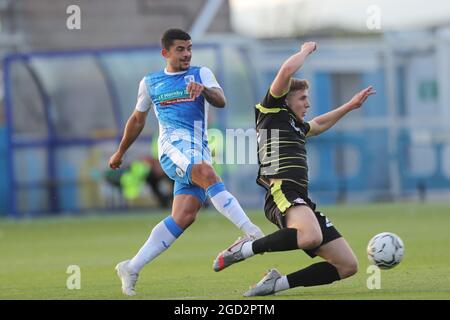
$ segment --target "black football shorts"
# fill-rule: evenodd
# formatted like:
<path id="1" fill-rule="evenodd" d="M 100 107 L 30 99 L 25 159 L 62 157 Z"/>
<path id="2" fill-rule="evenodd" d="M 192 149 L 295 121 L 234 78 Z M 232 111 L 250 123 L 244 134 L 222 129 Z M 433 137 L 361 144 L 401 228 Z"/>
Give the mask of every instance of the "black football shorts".
<path id="1" fill-rule="evenodd" d="M 323 240 L 320 246 L 312 249 L 304 250 L 311 258 L 316 256 L 315 252 L 323 245 L 336 239 L 342 237 L 341 235 L 326 216 L 322 213 L 316 210 L 316 204 L 311 201 L 299 185 L 288 181 L 280 181 L 280 182 L 273 184 L 266 194 L 264 210 L 267 219 L 276 225 L 281 229 L 286 228 L 286 210 L 292 206 L 303 205 L 310 207 L 315 214 L 322 232 Z"/>

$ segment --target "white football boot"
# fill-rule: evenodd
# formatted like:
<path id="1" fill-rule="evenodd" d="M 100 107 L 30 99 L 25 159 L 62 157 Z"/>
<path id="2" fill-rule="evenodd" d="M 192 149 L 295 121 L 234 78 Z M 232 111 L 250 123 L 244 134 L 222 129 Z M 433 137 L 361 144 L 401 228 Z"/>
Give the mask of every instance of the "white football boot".
<path id="1" fill-rule="evenodd" d="M 122 293 L 128 296 L 132 296 L 136 295 L 135 288 L 136 283 L 138 278 L 138 274 L 133 272 L 129 270 L 128 265 L 130 261 L 130 260 L 119 262 L 115 268 L 120 279 L 122 284 Z"/>
<path id="2" fill-rule="evenodd" d="M 282 277 L 281 273 L 277 270 L 274 268 L 275 269 L 270 269 L 267 273 L 258 283 L 243 294 L 246 297 L 271 295 L 275 293 L 275 289 L 276 281 Z"/>

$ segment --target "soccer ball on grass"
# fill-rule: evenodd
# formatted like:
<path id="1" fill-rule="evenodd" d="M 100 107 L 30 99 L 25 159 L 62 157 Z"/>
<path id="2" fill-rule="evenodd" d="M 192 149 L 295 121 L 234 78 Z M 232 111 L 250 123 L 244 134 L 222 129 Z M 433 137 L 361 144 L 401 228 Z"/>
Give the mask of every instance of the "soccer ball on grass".
<path id="1" fill-rule="evenodd" d="M 369 261 L 373 264 L 377 266 L 382 269 L 390 269 L 394 267 L 400 263 L 403 257 L 404 253 L 404 245 L 401 239 L 396 234 L 388 232 L 384 232 L 374 236 L 368 243 L 367 252 Z"/>

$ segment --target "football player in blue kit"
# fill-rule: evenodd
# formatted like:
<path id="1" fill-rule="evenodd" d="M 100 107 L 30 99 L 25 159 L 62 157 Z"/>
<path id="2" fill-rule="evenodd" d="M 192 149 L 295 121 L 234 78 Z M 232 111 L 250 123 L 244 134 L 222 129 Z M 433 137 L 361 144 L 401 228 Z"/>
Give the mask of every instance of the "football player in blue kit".
<path id="1" fill-rule="evenodd" d="M 210 69 L 206 67 L 196 67 L 190 65 L 192 54 L 192 42 L 189 34 L 179 29 L 168 29 L 162 37 L 162 54 L 167 63 L 164 70 L 146 75 L 140 83 L 136 107 L 126 124 L 123 136 L 117 151 L 110 157 L 109 166 L 113 169 L 119 168 L 124 154 L 136 139 L 144 127 L 146 118 L 150 109 L 154 110 L 159 123 L 158 153 L 160 162 L 165 173 L 175 181 L 173 202 L 171 215 L 166 218 L 154 227 L 148 239 L 133 258 L 119 263 L 115 268 L 122 283 L 122 292 L 126 295 L 134 295 L 136 282 L 141 269 L 169 247 L 194 221 L 204 201 L 209 197 L 213 206 L 248 236 L 255 239 L 264 236 L 259 227 L 251 222 L 234 196 L 228 192 L 211 165 L 211 156 L 206 135 L 207 125 L 207 112 L 208 104 L 222 109 L 226 103 L 224 93 Z"/>

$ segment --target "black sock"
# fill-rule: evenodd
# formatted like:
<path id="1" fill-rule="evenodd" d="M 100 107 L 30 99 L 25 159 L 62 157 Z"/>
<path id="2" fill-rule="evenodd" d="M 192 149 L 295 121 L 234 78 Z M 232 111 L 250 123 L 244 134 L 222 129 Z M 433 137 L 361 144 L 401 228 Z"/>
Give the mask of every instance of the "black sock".
<path id="1" fill-rule="evenodd" d="M 297 236 L 297 229 L 293 228 L 285 228 L 277 231 L 264 237 L 254 241 L 252 245 L 253 253 L 257 254 L 265 252 L 280 251 L 285 251 L 298 249 Z"/>
<path id="2" fill-rule="evenodd" d="M 340 279 L 337 269 L 331 264 L 327 262 L 321 262 L 319 263 L 313 264 L 308 267 L 287 275 L 287 279 L 290 286 L 290 288 L 301 286 L 307 287 L 320 285 L 329 284 Z"/>

